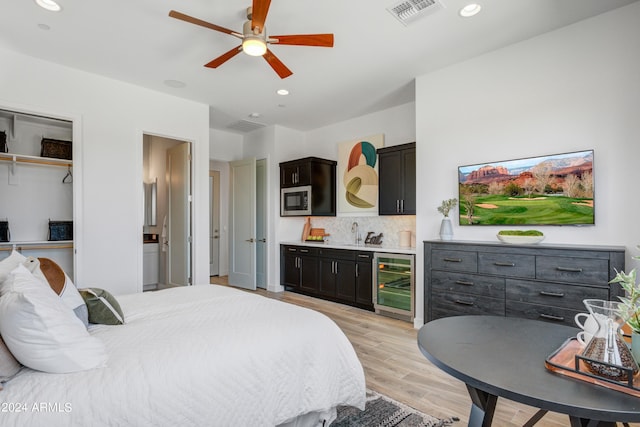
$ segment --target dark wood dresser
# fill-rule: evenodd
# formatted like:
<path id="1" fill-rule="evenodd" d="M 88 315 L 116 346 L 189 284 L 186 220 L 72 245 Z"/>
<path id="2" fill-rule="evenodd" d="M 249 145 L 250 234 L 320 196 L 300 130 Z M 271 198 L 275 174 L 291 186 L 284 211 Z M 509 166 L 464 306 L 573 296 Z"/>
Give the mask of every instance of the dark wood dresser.
<path id="1" fill-rule="evenodd" d="M 614 300 L 625 291 L 617 284 L 609 284 L 619 270 L 624 270 L 625 248 L 616 246 L 598 246 L 543 244 L 527 245 L 466 241 L 435 241 L 424 241 L 424 291 L 425 322 L 439 318 L 458 315 L 486 314 L 543 320 L 573 326 L 575 314 L 587 311 L 581 300 L 589 298 Z"/>

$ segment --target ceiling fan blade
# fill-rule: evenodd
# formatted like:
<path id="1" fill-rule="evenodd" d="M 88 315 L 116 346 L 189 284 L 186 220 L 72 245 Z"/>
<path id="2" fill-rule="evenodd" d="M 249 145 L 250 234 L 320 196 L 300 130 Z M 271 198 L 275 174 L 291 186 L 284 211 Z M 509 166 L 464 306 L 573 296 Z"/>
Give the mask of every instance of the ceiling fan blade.
<path id="1" fill-rule="evenodd" d="M 273 69 L 280 77 L 282 79 L 286 78 L 293 74 L 268 48 L 266 52 L 263 56 L 264 58 L 269 64 Z"/>
<path id="2" fill-rule="evenodd" d="M 194 17 L 189 16 L 174 10 L 169 11 L 169 16 L 180 20 L 207 28 L 217 31 L 232 35 L 233 35 L 238 33 L 229 29 L 212 24 Z"/>
<path id="3" fill-rule="evenodd" d="M 277 39 L 277 41 L 269 42 L 274 44 L 291 45 L 317 46 L 320 47 L 333 47 L 334 43 L 334 34 L 307 34 L 305 35 L 289 35 L 269 36 L 269 40 L 273 39 Z"/>
<path id="4" fill-rule="evenodd" d="M 206 64 L 203 66 L 210 68 L 216 68 L 232 58 L 242 51 L 241 46 L 237 46 Z"/>
<path id="5" fill-rule="evenodd" d="M 252 29 L 258 27 L 258 32 L 262 33 L 264 29 L 266 19 L 270 5 L 271 0 L 253 0 L 252 9 Z"/>

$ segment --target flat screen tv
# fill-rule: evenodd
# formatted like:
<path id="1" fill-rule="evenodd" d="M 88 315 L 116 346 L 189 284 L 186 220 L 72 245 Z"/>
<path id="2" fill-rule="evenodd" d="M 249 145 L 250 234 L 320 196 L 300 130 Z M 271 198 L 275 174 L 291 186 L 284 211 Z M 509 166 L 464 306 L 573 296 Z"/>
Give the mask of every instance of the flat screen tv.
<path id="1" fill-rule="evenodd" d="M 594 225 L 594 201 L 593 150 L 583 151 L 462 166 L 458 166 L 459 186 L 459 213 L 461 225 Z"/>

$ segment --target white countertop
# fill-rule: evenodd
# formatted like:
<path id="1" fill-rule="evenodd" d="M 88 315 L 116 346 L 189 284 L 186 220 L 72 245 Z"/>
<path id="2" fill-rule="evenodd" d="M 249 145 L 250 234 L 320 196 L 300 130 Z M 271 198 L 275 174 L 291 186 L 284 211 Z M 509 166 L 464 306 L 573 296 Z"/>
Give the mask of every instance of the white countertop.
<path id="1" fill-rule="evenodd" d="M 279 244 L 288 245 L 318 247 L 364 251 L 391 253 L 416 254 L 416 249 L 408 247 L 392 247 L 384 245 L 363 245 L 365 244 L 356 245 L 352 243 L 326 242 L 313 242 L 291 241 L 284 241 Z"/>

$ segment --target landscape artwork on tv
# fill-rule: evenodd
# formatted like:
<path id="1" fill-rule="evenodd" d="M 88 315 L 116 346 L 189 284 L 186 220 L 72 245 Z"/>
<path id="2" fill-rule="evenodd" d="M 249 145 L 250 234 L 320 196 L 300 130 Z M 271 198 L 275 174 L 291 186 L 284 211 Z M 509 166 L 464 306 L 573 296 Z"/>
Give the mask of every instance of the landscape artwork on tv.
<path id="1" fill-rule="evenodd" d="M 593 150 L 583 151 L 465 166 L 458 167 L 459 183 L 459 213 L 461 225 L 594 225 L 594 199 Z"/>

